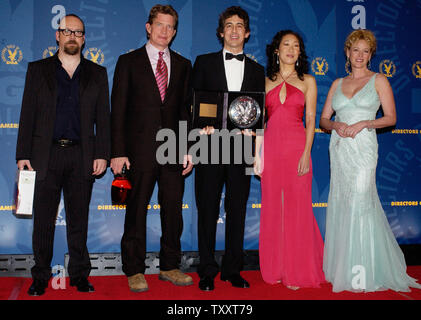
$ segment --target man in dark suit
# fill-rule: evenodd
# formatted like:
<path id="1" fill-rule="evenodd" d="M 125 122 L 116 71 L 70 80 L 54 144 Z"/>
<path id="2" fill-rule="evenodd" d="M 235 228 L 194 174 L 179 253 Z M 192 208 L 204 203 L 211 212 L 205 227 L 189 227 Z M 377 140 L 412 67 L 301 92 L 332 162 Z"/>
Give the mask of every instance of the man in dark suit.
<path id="1" fill-rule="evenodd" d="M 198 272 L 200 278 L 199 289 L 206 291 L 214 290 L 214 279 L 220 270 L 215 258 L 215 242 L 217 223 L 220 207 L 221 193 L 224 183 L 226 188 L 225 199 L 226 222 L 225 231 L 225 252 L 221 267 L 221 280 L 230 281 L 233 286 L 243 288 L 249 288 L 249 283 L 239 275 L 243 265 L 243 246 L 246 206 L 249 194 L 250 182 L 250 176 L 246 174 L 246 163 L 240 164 L 200 164 L 195 167 L 195 190 L 198 213 L 198 236 L 200 261 Z M 262 66 L 245 56 L 243 52 L 243 47 L 250 34 L 248 13 L 240 7 L 230 7 L 220 15 L 217 34 L 223 45 L 223 51 L 198 56 L 195 62 L 193 70 L 193 86 L 195 90 L 224 91 L 264 91 L 264 70 Z M 214 127 L 207 127 L 203 130 L 208 134 L 213 133 Z M 249 131 L 243 133 L 249 135 Z"/>
<path id="2" fill-rule="evenodd" d="M 147 208 L 156 183 L 158 183 L 158 199 L 160 206 L 161 225 L 162 231 L 160 257 L 160 270 L 159 279 L 170 281 L 174 284 L 183 286 L 193 284 L 192 278 L 178 270 L 181 259 L 181 245 L 180 240 L 183 228 L 182 211 L 182 201 L 184 189 L 184 176 L 192 170 L 192 157 L 185 155 L 183 164 L 162 164 L 157 161 L 157 150 L 160 144 L 155 137 L 159 129 L 169 129 L 178 134 L 179 121 L 189 121 L 189 114 L 191 90 L 190 82 L 191 74 L 191 62 L 168 48 L 176 32 L 178 14 L 170 5 L 156 5 L 151 9 L 146 27 L 149 41 L 141 48 L 119 57 L 115 70 L 112 93 L 112 151 L 111 168 L 115 174 L 120 173 L 124 165 L 129 169 L 129 176 L 132 186 L 132 191 L 127 203 L 123 237 L 121 243 L 123 271 L 127 276 L 130 290 L 136 292 L 148 291 L 148 285 L 144 277 L 146 252 L 146 222 Z"/>
<path id="3" fill-rule="evenodd" d="M 87 246 L 88 216 L 92 189 L 95 178 L 106 170 L 110 155 L 110 116 L 108 82 L 106 69 L 82 58 L 81 51 L 85 41 L 85 31 L 83 21 L 75 15 L 68 15 L 61 20 L 56 34 L 59 50 L 53 57 L 29 63 L 22 103 L 16 153 L 17 165 L 19 170 L 27 169 L 36 171 L 36 179 L 33 212 L 33 247 L 35 264 L 31 271 L 34 280 L 27 294 L 35 296 L 43 295 L 50 279 L 56 217 L 62 189 L 64 195 L 69 255 L 68 271 L 70 278 L 70 285 L 83 292 L 91 292 L 95 290 L 87 280 L 91 267 Z"/>

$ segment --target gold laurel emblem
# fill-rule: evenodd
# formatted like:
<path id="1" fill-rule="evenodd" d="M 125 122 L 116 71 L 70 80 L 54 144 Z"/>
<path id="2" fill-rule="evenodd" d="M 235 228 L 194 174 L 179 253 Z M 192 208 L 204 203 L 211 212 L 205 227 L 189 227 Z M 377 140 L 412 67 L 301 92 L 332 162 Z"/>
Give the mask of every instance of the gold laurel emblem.
<path id="1" fill-rule="evenodd" d="M 85 58 L 90 60 L 95 63 L 101 65 L 104 63 L 104 59 L 105 59 L 104 55 L 101 49 L 95 48 L 91 48 L 87 50 L 86 51 L 84 55 Z"/>
<path id="2" fill-rule="evenodd" d="M 313 59 L 311 66 L 312 70 L 315 75 L 326 75 L 326 74 L 328 70 L 328 65 L 327 60 L 321 57 L 316 57 L 318 58 Z"/>
<path id="3" fill-rule="evenodd" d="M 43 56 L 42 54 L 43 59 L 53 56 L 56 52 L 58 50 L 57 46 L 51 46 L 49 47 L 43 51 Z"/>
<path id="4" fill-rule="evenodd" d="M 389 78 L 393 77 L 396 72 L 396 66 L 393 61 L 389 60 L 386 59 L 381 62 L 379 66 L 379 71 L 384 75 Z"/>
<path id="5" fill-rule="evenodd" d="M 22 61 L 23 57 L 22 51 L 18 46 L 14 45 L 8 45 L 2 50 L 1 57 L 2 55 L 2 60 L 8 65 L 16 65 L 20 62 Z"/>
<path id="6" fill-rule="evenodd" d="M 421 79 L 421 61 L 418 61 L 414 63 L 412 67 L 412 72 L 415 77 L 415 78 L 420 79 Z"/>

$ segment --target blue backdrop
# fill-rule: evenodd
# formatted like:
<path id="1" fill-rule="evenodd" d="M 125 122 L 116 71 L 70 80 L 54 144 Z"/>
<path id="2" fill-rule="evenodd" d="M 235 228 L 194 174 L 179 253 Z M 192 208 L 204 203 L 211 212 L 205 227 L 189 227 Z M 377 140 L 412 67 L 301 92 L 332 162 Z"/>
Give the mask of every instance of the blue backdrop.
<path id="1" fill-rule="evenodd" d="M 343 46 L 347 34 L 355 28 L 368 28 L 375 32 L 378 42 L 378 52 L 372 62 L 372 69 L 387 76 L 394 90 L 398 118 L 395 131 L 379 132 L 379 159 L 377 171 L 377 185 L 381 201 L 394 233 L 400 244 L 421 244 L 421 202 L 419 185 L 421 169 L 420 141 L 421 137 L 421 47 L 417 40 L 421 10 L 421 0 L 322 0 L 288 0 L 266 1 L 251 0 L 229 1 L 222 0 L 206 1 L 179 0 L 161 2 L 170 4 L 179 12 L 179 28 L 172 48 L 194 62 L 196 55 L 219 50 L 221 46 L 216 37 L 218 16 L 227 6 L 240 5 L 250 13 L 251 36 L 245 48 L 246 54 L 266 66 L 265 48 L 277 31 L 288 28 L 298 31 L 304 39 L 312 73 L 316 78 L 318 86 L 317 127 L 320 115 L 329 87 L 335 78 L 345 76 Z M 139 47 L 146 42 L 145 26 L 149 10 L 157 2 L 148 0 L 0 0 L 0 250 L 0 254 L 31 254 L 32 220 L 16 218 L 12 213 L 14 181 L 16 172 L 15 151 L 21 101 L 28 62 L 44 58 L 54 53 L 57 49 L 54 35 L 58 20 L 67 13 L 77 13 L 86 23 L 86 36 L 85 57 L 107 67 L 111 87 L 115 65 L 119 55 Z M 91 253 L 108 252 L 119 252 L 125 213 L 124 207 L 111 207 L 110 188 L 113 177 L 109 171 L 105 177 L 95 183 L 90 209 L 88 248 Z M 313 165 L 313 206 L 323 236 L 325 231 L 325 216 L 329 187 L 329 169 L 328 146 L 330 136 L 317 129 L 312 153 Z M 184 231 L 182 237 L 182 251 L 197 251 L 197 214 L 194 199 L 194 173 L 187 178 L 183 205 Z M 252 177 L 252 182 L 247 214 L 245 238 L 245 249 L 258 249 L 260 206 L 260 181 Z M 147 251 L 159 251 L 160 232 L 159 208 L 155 189 L 148 214 Z M 53 264 L 64 264 L 64 255 L 67 251 L 63 202 L 58 210 Z M 217 237 L 217 251 L 224 248 L 225 212 L 222 198 Z"/>

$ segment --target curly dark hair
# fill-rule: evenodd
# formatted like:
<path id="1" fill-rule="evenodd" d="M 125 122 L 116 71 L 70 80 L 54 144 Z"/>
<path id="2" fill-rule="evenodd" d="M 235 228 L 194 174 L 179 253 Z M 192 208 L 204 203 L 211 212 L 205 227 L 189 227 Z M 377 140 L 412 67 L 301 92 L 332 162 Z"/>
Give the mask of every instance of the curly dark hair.
<path id="1" fill-rule="evenodd" d="M 275 52 L 278 50 L 283 37 L 286 35 L 291 34 L 295 36 L 299 40 L 300 54 L 298 58 L 298 65 L 299 66 L 295 65 L 295 69 L 300 80 L 304 80 L 304 74 L 308 73 L 309 68 L 308 57 L 305 51 L 304 41 L 301 36 L 297 33 L 291 30 L 281 30 L 273 37 L 272 41 L 266 48 L 266 52 L 268 60 L 267 65 L 267 77 L 274 82 L 277 78 L 277 74 L 280 70 L 279 64 L 277 62 L 278 57 Z"/>
<path id="2" fill-rule="evenodd" d="M 244 21 L 244 25 L 245 29 L 246 32 L 250 32 L 249 17 L 248 13 L 244 9 L 239 6 L 233 6 L 228 8 L 220 14 L 216 34 L 219 40 L 222 44 L 224 43 L 224 39 L 222 38 L 220 34 L 224 32 L 225 23 L 226 19 L 231 18 L 231 17 L 236 15 Z M 246 42 L 249 40 L 247 39 L 244 41 Z"/>

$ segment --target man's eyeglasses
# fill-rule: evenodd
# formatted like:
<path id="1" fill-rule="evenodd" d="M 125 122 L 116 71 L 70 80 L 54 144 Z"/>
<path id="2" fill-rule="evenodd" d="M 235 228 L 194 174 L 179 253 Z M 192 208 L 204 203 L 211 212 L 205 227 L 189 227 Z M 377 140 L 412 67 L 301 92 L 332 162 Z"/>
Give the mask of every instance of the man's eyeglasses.
<path id="1" fill-rule="evenodd" d="M 83 31 L 78 30 L 74 31 L 69 29 L 58 29 L 58 31 L 62 32 L 62 34 L 66 36 L 71 36 L 69 35 L 73 34 L 77 37 L 81 37 L 86 33 Z"/>

